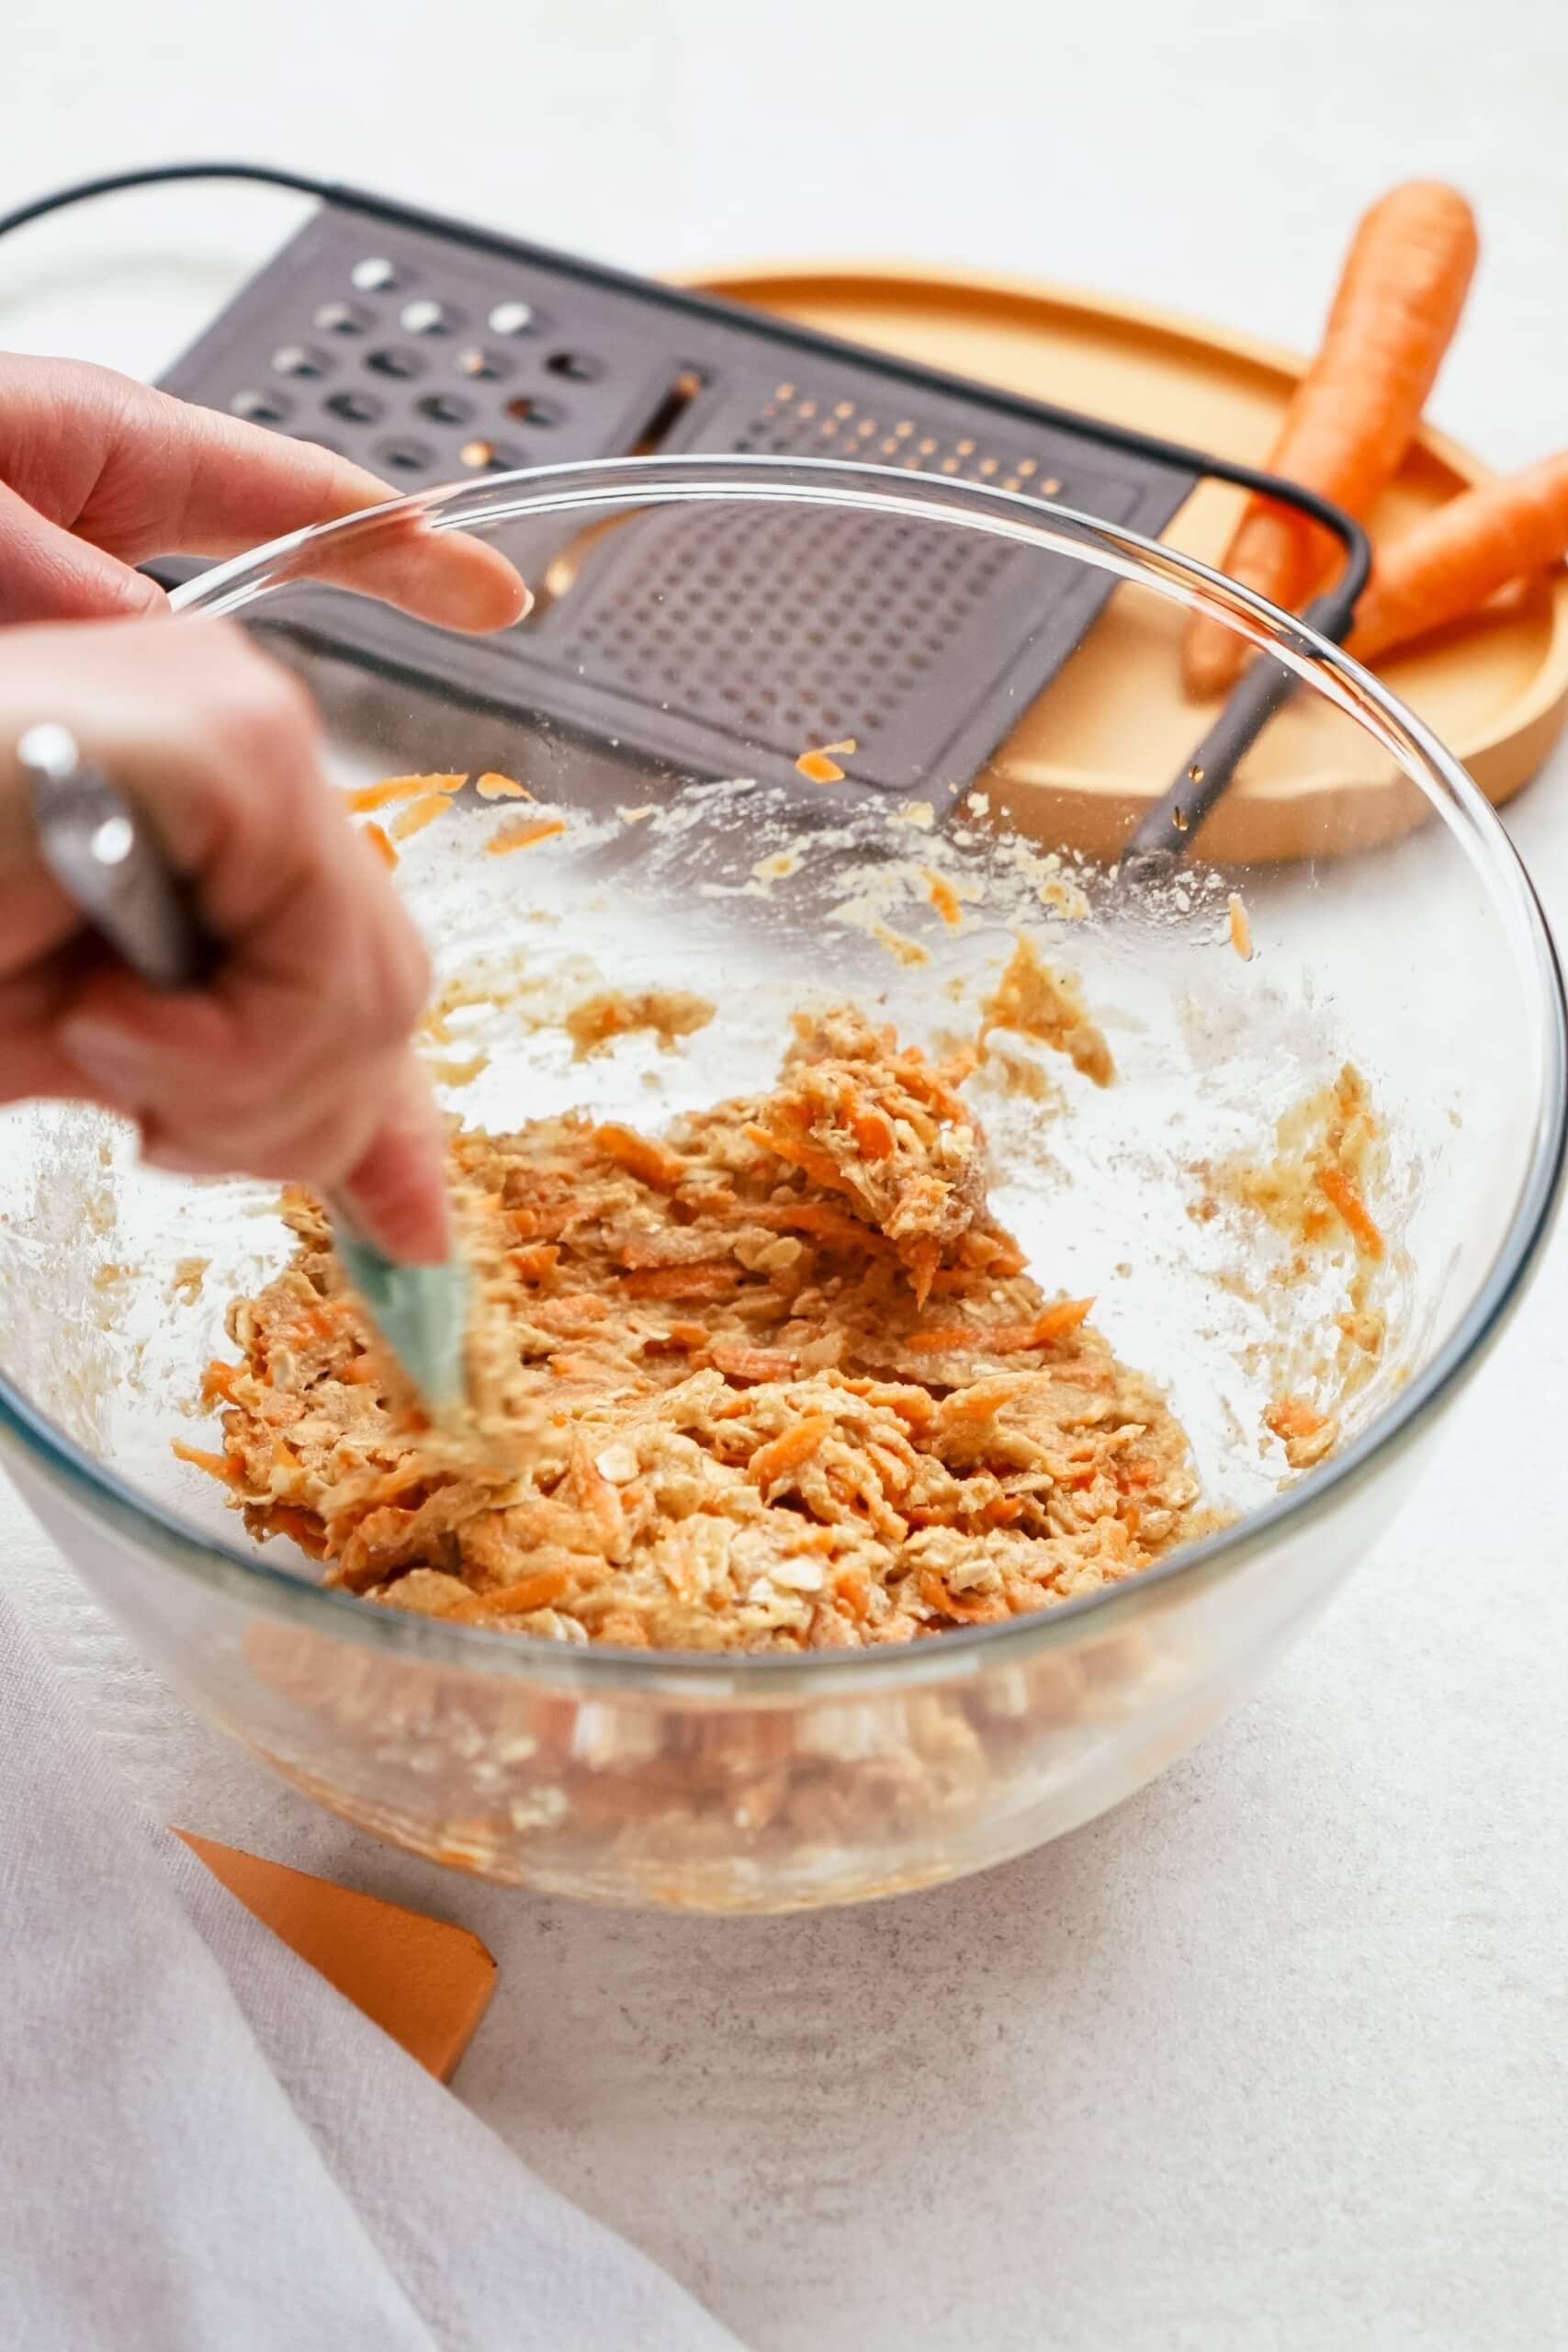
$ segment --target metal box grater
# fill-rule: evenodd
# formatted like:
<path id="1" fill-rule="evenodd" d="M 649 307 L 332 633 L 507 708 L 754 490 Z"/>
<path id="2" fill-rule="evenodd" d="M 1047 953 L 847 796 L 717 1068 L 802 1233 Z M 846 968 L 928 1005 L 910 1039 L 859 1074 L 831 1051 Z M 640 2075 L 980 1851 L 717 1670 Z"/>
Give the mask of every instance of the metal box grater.
<path id="1" fill-rule="evenodd" d="M 537 464 L 660 452 L 838 456 L 1051 498 L 1156 536 L 1192 490 L 1199 473 L 1071 418 L 728 306 L 423 217 L 336 200 L 324 204 L 164 377 L 170 391 L 335 449 L 408 490 Z M 856 783 L 940 797 L 961 788 L 1067 658 L 1111 591 L 1111 578 L 976 535 L 971 544 L 899 518 L 757 507 L 739 535 L 729 509 L 649 509 L 585 547 L 566 588 L 500 639 L 441 640 L 441 679 L 494 712 L 534 713 L 699 774 L 790 778 L 807 746 L 852 736 Z M 367 601 L 333 599 L 329 628 L 338 648 L 409 673 L 429 669 L 432 639 L 395 612 Z M 830 690 L 814 657 L 829 642 L 835 650 Z"/>

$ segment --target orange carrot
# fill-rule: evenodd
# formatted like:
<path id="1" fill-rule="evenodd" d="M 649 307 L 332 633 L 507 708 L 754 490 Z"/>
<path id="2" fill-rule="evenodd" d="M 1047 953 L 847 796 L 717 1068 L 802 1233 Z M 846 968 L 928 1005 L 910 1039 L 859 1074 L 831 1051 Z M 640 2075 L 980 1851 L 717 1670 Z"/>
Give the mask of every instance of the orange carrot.
<path id="1" fill-rule="evenodd" d="M 177 1458 L 204 1471 L 223 1483 L 232 1486 L 240 1483 L 243 1476 L 243 1464 L 231 1456 L 192 1446 L 177 1439 L 172 1442 L 172 1451 Z"/>
<path id="2" fill-rule="evenodd" d="M 397 841 L 404 840 L 423 830 L 446 810 L 450 804 L 444 793 L 435 790 L 413 801 L 393 820 L 390 829 L 391 837 Z"/>
<path id="3" fill-rule="evenodd" d="M 848 1122 L 861 1155 L 868 1160 L 880 1160 L 891 1157 L 895 1147 L 895 1135 L 891 1121 L 882 1110 L 874 1108 L 869 1110 L 856 1109 L 850 1113 Z"/>
<path id="4" fill-rule="evenodd" d="M 919 1587 L 923 1600 L 941 1613 L 958 1623 L 981 1623 L 996 1621 L 1010 1614 L 1006 1602 L 999 1594 L 977 1595 L 962 1601 L 951 1593 L 942 1577 L 933 1570 L 927 1568 L 919 1571 Z"/>
<path id="5" fill-rule="evenodd" d="M 1359 1250 L 1373 1259 L 1381 1259 L 1384 1252 L 1383 1238 L 1354 1183 L 1339 1168 L 1329 1166 L 1319 1170 L 1316 1179 L 1319 1188 L 1332 1204 L 1350 1231 Z"/>
<path id="6" fill-rule="evenodd" d="M 790 1137 L 783 1137 L 753 1123 L 749 1123 L 744 1131 L 749 1140 L 798 1168 L 814 1182 L 834 1190 L 844 1189 L 844 1179 L 829 1156 L 813 1146 Z"/>
<path id="7" fill-rule="evenodd" d="M 808 750 L 801 754 L 795 763 L 797 771 L 809 781 L 824 785 L 844 780 L 845 770 L 824 751 Z"/>
<path id="8" fill-rule="evenodd" d="M 364 813 L 380 808 L 395 801 L 425 797 L 458 788 L 466 780 L 464 776 L 430 775 L 391 777 L 351 790 L 345 795 L 345 805 L 352 813 Z"/>
<path id="9" fill-rule="evenodd" d="M 1346 262 L 1319 351 L 1297 389 L 1269 460 L 1269 469 L 1336 501 L 1356 517 L 1364 518 L 1404 457 L 1462 308 L 1478 252 L 1471 206 L 1458 191 L 1439 182 L 1413 181 L 1392 189 L 1363 215 Z M 1234 579 L 1287 609 L 1299 606 L 1322 570 L 1325 541 L 1317 527 L 1285 508 L 1255 500 L 1232 538 L 1220 568 Z M 1183 664 L 1189 691 L 1199 697 L 1221 693 L 1237 676 L 1248 655 L 1247 642 L 1218 620 L 1198 615 L 1188 630 Z"/>
<path id="10" fill-rule="evenodd" d="M 203 1401 L 210 1404 L 219 1396 L 228 1402 L 233 1402 L 233 1383 L 245 1372 L 246 1366 L 213 1360 L 207 1367 L 202 1378 L 200 1394 Z"/>
<path id="11" fill-rule="evenodd" d="M 363 834 L 389 868 L 395 868 L 399 862 L 399 853 L 389 835 L 379 823 L 372 821 L 362 827 Z"/>
<path id="12" fill-rule="evenodd" d="M 747 1474 L 764 1495 L 812 1456 L 833 1428 L 832 1418 L 825 1413 L 806 1416 L 778 1437 L 761 1445 L 751 1456 Z"/>
<path id="13" fill-rule="evenodd" d="M 686 1163 L 679 1155 L 620 1123 L 608 1122 L 595 1127 L 592 1139 L 596 1150 L 655 1189 L 672 1192 L 685 1173 Z"/>
<path id="14" fill-rule="evenodd" d="M 728 1377 L 759 1381 L 791 1378 L 798 1369 L 798 1357 L 784 1350 L 714 1344 L 710 1351 L 710 1362 Z"/>
<path id="15" fill-rule="evenodd" d="M 1510 582 L 1558 561 L 1568 550 L 1568 452 L 1562 452 L 1506 479 L 1483 482 L 1444 504 L 1378 556 L 1370 587 L 1361 599 L 1348 649 L 1362 661 L 1473 612 L 1487 597 Z"/>
<path id="16" fill-rule="evenodd" d="M 905 1344 L 913 1351 L 939 1352 L 968 1347 L 987 1353 L 1015 1352 L 1045 1347 L 1081 1325 L 1094 1306 L 1092 1297 L 1061 1302 L 1030 1321 L 989 1327 L 935 1327 L 911 1331 Z"/>
<path id="17" fill-rule="evenodd" d="M 616 1278 L 624 1293 L 634 1299 L 724 1301 L 734 1295 L 739 1271 L 728 1261 L 713 1261 L 628 1272 Z"/>
<path id="18" fill-rule="evenodd" d="M 477 795 L 483 799 L 491 800 L 509 797 L 534 800 L 536 797 L 519 781 L 495 772 L 487 772 L 479 777 L 476 786 Z"/>
<path id="19" fill-rule="evenodd" d="M 848 1213 L 828 1204 L 805 1202 L 764 1204 L 743 1211 L 744 1219 L 774 1229 L 803 1232 L 834 1248 L 872 1253 L 886 1250 L 886 1238 Z"/>
<path id="20" fill-rule="evenodd" d="M 962 908 L 956 890 L 948 879 L 931 868 L 922 868 L 922 875 L 931 904 L 945 924 L 953 928 L 959 927 L 962 920 Z"/>
<path id="21" fill-rule="evenodd" d="M 266 1526 L 268 1534 L 284 1536 L 293 1540 L 307 1553 L 317 1558 L 326 1556 L 326 1539 L 321 1521 L 314 1512 L 301 1507 L 284 1504 L 274 1504 L 266 1513 Z"/>
<path id="22" fill-rule="evenodd" d="M 565 820 L 558 816 L 540 819 L 504 826 L 490 838 L 485 844 L 487 854 L 499 855 L 523 849 L 564 833 L 566 830 Z"/>
<path id="23" fill-rule="evenodd" d="M 547 1605 L 565 1592 L 571 1579 L 563 1567 L 541 1570 L 515 1583 L 474 1597 L 472 1600 L 459 1605 L 459 1613 L 465 1616 L 484 1617 L 503 1614 L 525 1614 Z"/>

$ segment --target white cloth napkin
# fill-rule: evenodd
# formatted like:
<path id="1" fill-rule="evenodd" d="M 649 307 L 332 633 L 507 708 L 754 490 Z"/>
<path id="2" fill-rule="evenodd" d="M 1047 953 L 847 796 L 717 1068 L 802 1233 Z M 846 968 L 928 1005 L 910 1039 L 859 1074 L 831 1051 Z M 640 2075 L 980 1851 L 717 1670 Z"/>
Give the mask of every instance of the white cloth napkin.
<path id="1" fill-rule="evenodd" d="M 6 1595 L 0 1592 L 0 2299 L 7 2344 L 65 2352 L 739 2352 L 737 2342 L 652 2264 L 540 2182 L 465 2108 L 240 1905 L 171 1834 L 140 1812 Z"/>

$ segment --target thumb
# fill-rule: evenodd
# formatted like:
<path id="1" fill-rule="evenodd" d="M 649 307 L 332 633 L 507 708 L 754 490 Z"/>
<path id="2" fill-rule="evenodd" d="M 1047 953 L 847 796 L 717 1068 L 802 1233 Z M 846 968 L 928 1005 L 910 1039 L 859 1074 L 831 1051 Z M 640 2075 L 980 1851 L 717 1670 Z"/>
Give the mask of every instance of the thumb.
<path id="1" fill-rule="evenodd" d="M 123 563 L 46 520 L 5 484 L 0 481 L 0 624 L 134 616 L 167 609 L 164 591 Z"/>

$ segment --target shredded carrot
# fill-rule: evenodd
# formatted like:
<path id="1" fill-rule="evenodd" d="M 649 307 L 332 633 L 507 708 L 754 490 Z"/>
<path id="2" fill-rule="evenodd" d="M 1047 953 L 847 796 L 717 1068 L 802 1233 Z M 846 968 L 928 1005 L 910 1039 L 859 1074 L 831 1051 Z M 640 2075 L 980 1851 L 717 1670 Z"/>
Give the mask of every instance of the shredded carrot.
<path id="1" fill-rule="evenodd" d="M 799 1358 L 784 1350 L 725 1345 L 719 1342 L 710 1349 L 710 1360 L 715 1367 L 728 1377 L 759 1381 L 792 1378 L 799 1367 Z"/>
<path id="2" fill-rule="evenodd" d="M 508 1252 L 508 1263 L 523 1279 L 532 1282 L 545 1281 L 555 1272 L 561 1255 L 560 1245 L 552 1243 L 538 1243 Z"/>
<path id="3" fill-rule="evenodd" d="M 1235 953 L 1245 961 L 1250 961 L 1253 954 L 1253 943 L 1250 921 L 1240 895 L 1233 892 L 1228 895 L 1227 905 L 1229 941 Z"/>
<path id="4" fill-rule="evenodd" d="M 266 1511 L 266 1527 L 269 1534 L 282 1535 L 294 1541 L 311 1556 L 321 1558 L 326 1556 L 327 1542 L 322 1523 L 315 1513 L 299 1506 L 288 1504 L 275 1504 Z"/>
<path id="5" fill-rule="evenodd" d="M 815 783 L 825 785 L 843 780 L 846 771 L 825 751 L 808 750 L 798 756 L 795 763 L 795 768 L 805 778 Z"/>
<path id="6" fill-rule="evenodd" d="M 243 1465 L 229 1455 L 189 1445 L 183 1441 L 173 1441 L 172 1451 L 177 1458 L 206 1472 L 216 1479 L 231 1486 L 239 1484 L 243 1476 Z"/>
<path id="7" fill-rule="evenodd" d="M 1568 548 L 1568 457 L 1565 450 L 1506 479 L 1485 481 L 1445 503 L 1390 546 L 1379 549 L 1370 586 L 1360 600 L 1348 650 L 1364 661 L 1474 612 L 1495 590 L 1560 560 Z"/>
<path id="8" fill-rule="evenodd" d="M 361 1354 L 341 1369 L 336 1376 L 343 1384 L 354 1385 L 379 1385 L 382 1374 L 375 1360 L 370 1354 Z"/>
<path id="9" fill-rule="evenodd" d="M 705 1348 L 708 1342 L 709 1335 L 705 1326 L 682 1321 L 671 1321 L 664 1336 L 664 1343 L 682 1351 L 689 1352 Z"/>
<path id="10" fill-rule="evenodd" d="M 936 1239 L 927 1237 L 908 1245 L 903 1252 L 918 1306 L 923 1309 L 940 1267 L 941 1254 Z"/>
<path id="11" fill-rule="evenodd" d="M 814 1182 L 832 1190 L 843 1191 L 845 1180 L 829 1155 L 811 1145 L 794 1138 L 783 1137 L 753 1123 L 749 1123 L 744 1131 L 750 1140 L 799 1169 Z"/>
<path id="12" fill-rule="evenodd" d="M 525 1614 L 548 1605 L 566 1592 L 572 1579 L 566 1568 L 543 1569 L 517 1582 L 474 1597 L 472 1600 L 461 1605 L 461 1614 L 480 1617 L 505 1614 Z"/>
<path id="13" fill-rule="evenodd" d="M 233 1402 L 234 1384 L 247 1367 L 214 1360 L 208 1364 L 202 1378 L 200 1393 L 203 1401 L 209 1404 L 220 1397 L 228 1402 Z"/>
<path id="14" fill-rule="evenodd" d="M 518 798 L 532 801 L 537 797 L 520 782 L 508 776 L 493 772 L 487 772 L 477 780 L 476 790 L 479 797 L 491 801 L 505 798 Z"/>
<path id="15" fill-rule="evenodd" d="M 395 868 L 399 862 L 399 852 L 386 830 L 378 823 L 373 821 L 366 824 L 361 830 L 364 835 L 389 870 Z"/>
<path id="16" fill-rule="evenodd" d="M 853 1216 L 829 1204 L 804 1202 L 764 1204 L 743 1212 L 748 1222 L 761 1224 L 772 1229 L 801 1231 L 825 1243 L 848 1250 L 871 1253 L 886 1250 L 889 1246 L 881 1233 L 857 1220 Z"/>
<path id="17" fill-rule="evenodd" d="M 993 1622 L 1010 1613 L 1000 1595 L 976 1596 L 973 1600 L 961 1600 L 951 1593 L 942 1577 L 933 1570 L 927 1568 L 919 1571 L 919 1589 L 927 1604 L 958 1623 L 977 1623 Z"/>
<path id="18" fill-rule="evenodd" d="M 853 1622 L 857 1623 L 865 1623 L 870 1612 L 870 1587 L 868 1578 L 863 1570 L 848 1568 L 840 1572 L 833 1581 L 833 1590 Z"/>
<path id="19" fill-rule="evenodd" d="M 557 815 L 502 826 L 485 843 L 487 854 L 494 855 L 507 854 L 564 833 L 566 830 L 565 820 Z"/>
<path id="20" fill-rule="evenodd" d="M 956 929 L 962 922 L 962 906 L 952 882 L 930 867 L 921 869 L 931 903 L 944 923 Z"/>
<path id="21" fill-rule="evenodd" d="M 430 793 L 406 807 L 391 823 L 390 831 L 393 841 L 403 841 L 419 832 L 447 810 L 450 802 L 440 791 Z"/>
<path id="22" fill-rule="evenodd" d="M 350 790 L 344 797 L 345 806 L 353 813 L 368 813 L 400 800 L 410 800 L 457 787 L 467 779 L 461 776 L 430 775 L 420 775 L 393 777 Z"/>
<path id="23" fill-rule="evenodd" d="M 619 1285 L 626 1295 L 637 1299 L 670 1299 L 719 1302 L 733 1296 L 739 1279 L 739 1270 L 730 1261 L 705 1261 L 688 1264 L 629 1271 L 617 1276 Z"/>
<path id="24" fill-rule="evenodd" d="M 653 1188 L 666 1193 L 676 1189 L 686 1171 L 686 1161 L 669 1148 L 616 1122 L 607 1122 L 594 1128 L 592 1141 L 597 1151 Z"/>
<path id="25" fill-rule="evenodd" d="M 834 1427 L 831 1417 L 823 1413 L 805 1416 L 777 1438 L 763 1444 L 751 1455 L 747 1473 L 764 1496 L 810 1459 Z"/>
<path id="26" fill-rule="evenodd" d="M 1359 1250 L 1376 1261 L 1384 1255 L 1384 1238 L 1353 1182 L 1338 1167 L 1330 1166 L 1318 1170 L 1316 1179 L 1319 1188 L 1336 1209 L 1351 1233 Z"/>
<path id="27" fill-rule="evenodd" d="M 1045 1310 L 1033 1325 L 1035 1345 L 1049 1344 L 1081 1326 L 1092 1310 L 1094 1300 L 1091 1295 L 1076 1300 L 1060 1302 Z"/>
<path id="28" fill-rule="evenodd" d="M 1092 1310 L 1092 1297 L 1059 1303 L 1031 1321 L 986 1327 L 971 1326 L 931 1327 L 909 1333 L 905 1344 L 915 1352 L 941 1352 L 967 1348 L 987 1353 L 1016 1352 L 1046 1347 L 1079 1326 Z"/>
<path id="29" fill-rule="evenodd" d="M 1416 181 L 1393 188 L 1363 215 L 1346 261 L 1319 351 L 1297 389 L 1268 462 L 1271 470 L 1337 502 L 1353 515 L 1363 519 L 1404 458 L 1464 303 L 1478 250 L 1472 208 L 1458 191 L 1439 182 Z M 1255 500 L 1244 517 L 1220 566 L 1229 576 L 1286 608 L 1297 608 L 1320 574 L 1326 543 L 1318 528 L 1291 510 Z M 1224 622 L 1199 615 L 1188 629 L 1184 666 L 1189 691 L 1202 696 L 1220 693 L 1239 674 L 1251 649 Z"/>
<path id="30" fill-rule="evenodd" d="M 895 1147 L 895 1136 L 892 1123 L 884 1111 L 874 1108 L 868 1110 L 857 1109 L 851 1113 L 848 1123 L 862 1156 L 870 1161 L 879 1161 L 891 1157 Z"/>

